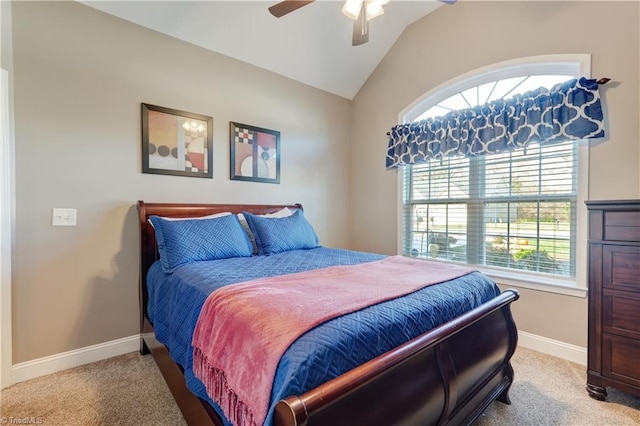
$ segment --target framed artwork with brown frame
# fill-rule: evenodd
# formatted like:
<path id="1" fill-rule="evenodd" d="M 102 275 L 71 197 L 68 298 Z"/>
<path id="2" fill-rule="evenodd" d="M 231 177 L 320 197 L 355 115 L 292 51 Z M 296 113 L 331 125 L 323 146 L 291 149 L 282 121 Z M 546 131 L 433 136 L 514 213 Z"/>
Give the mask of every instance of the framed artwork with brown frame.
<path id="1" fill-rule="evenodd" d="M 230 121 L 230 179 L 238 180 L 280 184 L 280 132 L 250 125 Z"/>
<path id="2" fill-rule="evenodd" d="M 142 172 L 147 173 L 208 178 L 213 178 L 213 117 L 142 103 L 141 107 L 142 115 Z"/>

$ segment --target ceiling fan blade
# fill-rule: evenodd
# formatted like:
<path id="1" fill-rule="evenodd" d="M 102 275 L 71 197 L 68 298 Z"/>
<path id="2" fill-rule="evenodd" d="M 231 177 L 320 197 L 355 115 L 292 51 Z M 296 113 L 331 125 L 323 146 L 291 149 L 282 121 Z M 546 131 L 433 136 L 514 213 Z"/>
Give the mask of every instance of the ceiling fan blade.
<path id="1" fill-rule="evenodd" d="M 367 19 L 366 13 L 365 2 L 363 2 L 361 10 L 358 18 L 354 21 L 352 42 L 352 46 L 356 46 L 361 45 L 368 42 L 369 38 L 369 22 Z"/>
<path id="2" fill-rule="evenodd" d="M 269 12 L 274 16 L 279 18 L 304 6 L 316 0 L 285 0 L 273 5 L 268 8 Z"/>

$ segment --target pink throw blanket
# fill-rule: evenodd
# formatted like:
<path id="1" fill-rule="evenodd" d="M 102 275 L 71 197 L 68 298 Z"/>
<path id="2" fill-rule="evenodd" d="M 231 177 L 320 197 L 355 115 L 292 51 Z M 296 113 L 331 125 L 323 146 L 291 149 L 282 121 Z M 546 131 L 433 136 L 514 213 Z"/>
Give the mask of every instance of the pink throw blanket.
<path id="1" fill-rule="evenodd" d="M 217 402 L 232 423 L 239 426 L 263 425 L 265 419 L 276 369 L 281 357 L 295 339 L 315 326 L 331 319 L 375 304 L 411 293 L 429 285 L 446 281 L 468 274 L 474 270 L 458 266 L 394 256 L 377 261 L 350 266 L 338 266 L 281 276 L 259 279 L 244 283 L 226 286 L 212 293 L 205 302 L 197 322 L 193 338 L 195 374 L 204 384 L 210 397 Z"/>

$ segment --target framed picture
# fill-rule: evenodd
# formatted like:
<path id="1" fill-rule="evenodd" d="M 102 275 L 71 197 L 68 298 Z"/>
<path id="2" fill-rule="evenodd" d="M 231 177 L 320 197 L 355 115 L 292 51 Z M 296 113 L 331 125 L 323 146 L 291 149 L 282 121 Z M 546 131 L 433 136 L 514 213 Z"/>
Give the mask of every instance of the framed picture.
<path id="1" fill-rule="evenodd" d="M 280 132 L 230 121 L 230 179 L 239 180 L 272 183 L 280 183 Z"/>
<path id="2" fill-rule="evenodd" d="M 142 172 L 147 173 L 208 178 L 213 178 L 212 162 L 213 158 L 213 118 L 206 116 L 142 103 Z"/>

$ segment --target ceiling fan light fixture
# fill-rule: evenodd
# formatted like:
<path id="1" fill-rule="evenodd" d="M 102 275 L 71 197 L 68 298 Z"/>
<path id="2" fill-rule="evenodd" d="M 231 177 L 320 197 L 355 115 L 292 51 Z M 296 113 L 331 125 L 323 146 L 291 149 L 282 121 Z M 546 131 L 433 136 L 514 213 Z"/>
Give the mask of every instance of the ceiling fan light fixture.
<path id="1" fill-rule="evenodd" d="M 366 0 L 366 12 L 367 20 L 373 19 L 383 14 L 384 13 L 383 6 L 383 2 L 380 0 Z"/>
<path id="2" fill-rule="evenodd" d="M 361 10 L 362 6 L 364 0 L 346 0 L 342 9 L 342 13 L 349 18 L 353 20 L 357 20 Z"/>

